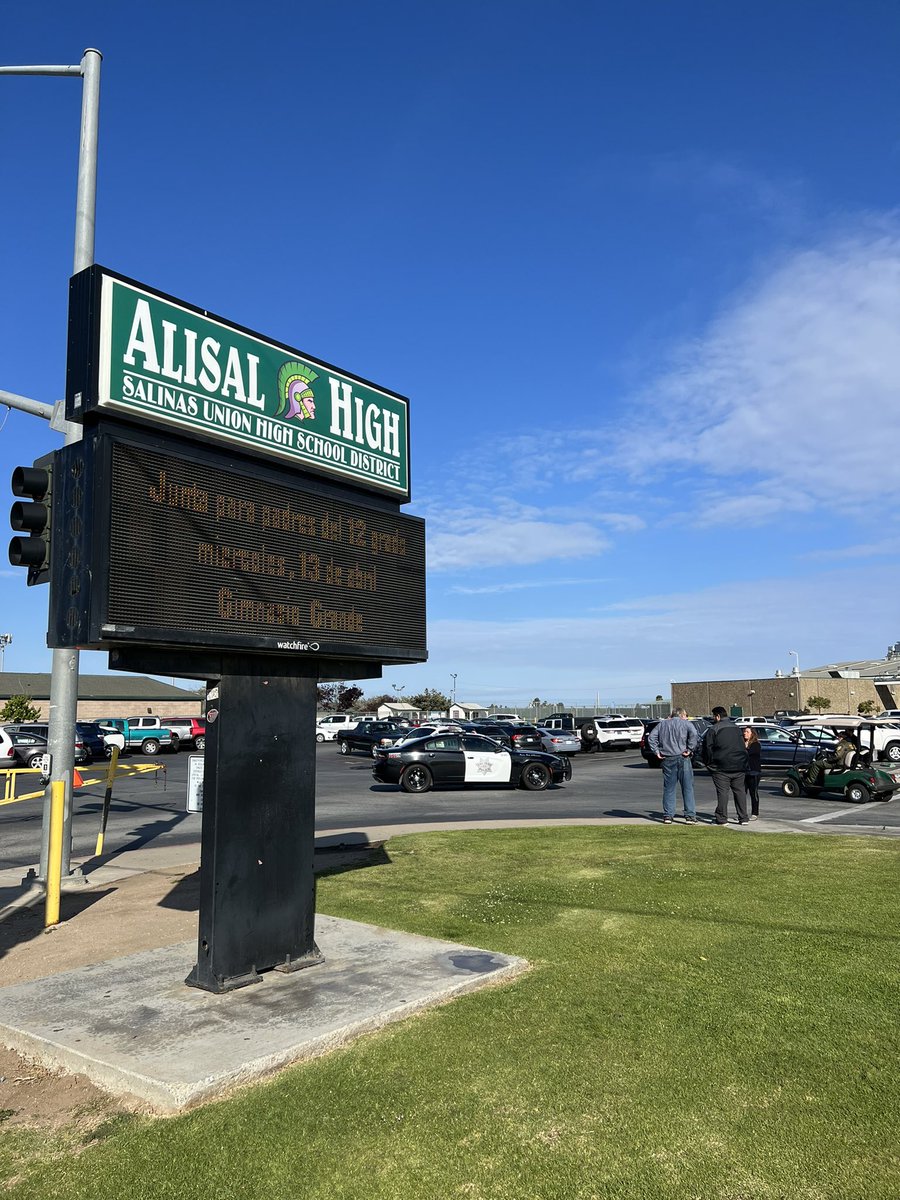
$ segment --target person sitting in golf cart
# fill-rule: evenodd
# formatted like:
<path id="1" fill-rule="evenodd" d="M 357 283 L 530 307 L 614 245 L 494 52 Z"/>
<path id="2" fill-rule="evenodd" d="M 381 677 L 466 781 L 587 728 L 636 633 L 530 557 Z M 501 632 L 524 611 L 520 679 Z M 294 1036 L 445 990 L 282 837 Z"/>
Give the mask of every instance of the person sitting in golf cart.
<path id="1" fill-rule="evenodd" d="M 845 729 L 840 731 L 840 735 L 833 754 L 833 760 L 834 770 L 852 769 L 858 764 L 860 753 L 859 743 L 852 729 Z"/>

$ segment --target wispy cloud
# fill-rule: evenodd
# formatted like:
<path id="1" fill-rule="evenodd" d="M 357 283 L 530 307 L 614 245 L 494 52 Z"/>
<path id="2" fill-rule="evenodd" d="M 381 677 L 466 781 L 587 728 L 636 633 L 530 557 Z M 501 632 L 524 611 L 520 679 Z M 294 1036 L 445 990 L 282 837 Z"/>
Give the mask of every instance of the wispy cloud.
<path id="1" fill-rule="evenodd" d="M 611 543 L 595 528 L 586 522 L 554 523 L 535 518 L 508 519 L 475 514 L 454 519 L 445 517 L 429 532 L 428 563 L 431 570 L 442 571 L 484 566 L 520 565 L 594 556 L 606 550 Z"/>
<path id="2" fill-rule="evenodd" d="M 669 350 L 664 364 L 634 395 L 621 397 L 617 420 L 606 405 L 603 429 L 554 427 L 539 435 L 518 437 L 503 481 L 508 493 L 527 488 L 532 495 L 617 479 L 626 485 L 637 508 L 672 495 L 690 523 L 768 522 L 784 514 L 822 510 L 859 515 L 878 502 L 883 513 L 900 502 L 900 480 L 893 449 L 900 437 L 900 213 L 861 221 L 853 231 L 830 235 L 816 246 L 783 254 L 729 301 L 699 337 Z M 609 528 L 618 534 L 632 531 L 610 519 Z"/>
<path id="3" fill-rule="evenodd" d="M 813 561 L 830 561 L 851 560 L 891 556 L 897 556 L 900 552 L 900 538 L 888 538 L 878 542 L 811 551 L 801 556 L 804 560 Z"/>
<path id="4" fill-rule="evenodd" d="M 658 441 L 623 429 L 615 441 L 616 461 L 634 477 L 680 475 L 694 494 L 701 495 L 705 480 L 730 478 L 729 494 L 739 499 L 722 507 L 720 519 L 769 519 L 778 513 L 820 506 L 851 512 L 879 500 L 891 503 L 900 499 L 900 475 L 884 450 L 900 437 L 900 226 L 893 220 L 790 256 L 734 301 L 699 340 L 680 349 L 676 362 L 648 385 L 640 401 L 646 413 L 655 415 Z"/>
<path id="5" fill-rule="evenodd" d="M 869 570 L 865 622 L 859 620 L 858 576 L 854 567 L 807 573 L 799 578 L 744 579 L 689 591 L 638 596 L 629 602 L 568 615 L 496 620 L 443 619 L 428 625 L 431 659 L 452 663 L 467 700 L 487 702 L 517 696 L 524 702 L 539 690 L 574 703 L 592 703 L 598 692 L 608 699 L 612 680 L 620 701 L 668 693 L 668 680 L 759 677 L 790 670 L 793 663 L 787 648 L 796 646 L 805 669 L 832 661 L 837 645 L 846 659 L 870 657 L 880 652 L 896 634 L 896 595 L 900 586 L 900 566 L 884 564 Z M 798 624 L 797 612 L 815 613 L 815 620 Z"/>
<path id="6" fill-rule="evenodd" d="M 451 593 L 475 595 L 506 593 L 527 590 L 552 588 L 554 591 L 562 587 L 593 586 L 609 582 L 608 578 L 579 578 L 561 579 L 553 576 L 544 579 L 515 582 L 498 583 L 493 585 L 473 586 L 457 585 L 449 589 Z"/>

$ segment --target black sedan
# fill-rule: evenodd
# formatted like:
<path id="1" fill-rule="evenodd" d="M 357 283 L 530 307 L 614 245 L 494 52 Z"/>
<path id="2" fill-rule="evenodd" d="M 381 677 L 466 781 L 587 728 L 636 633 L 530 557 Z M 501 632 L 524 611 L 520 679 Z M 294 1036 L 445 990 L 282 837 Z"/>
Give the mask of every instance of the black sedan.
<path id="1" fill-rule="evenodd" d="M 397 746 L 377 748 L 372 774 L 379 782 L 397 784 L 407 793 L 427 792 L 432 786 L 498 784 L 538 791 L 572 778 L 571 760 L 539 750 L 511 750 L 486 737 L 464 732 L 439 734 L 408 740 Z"/>

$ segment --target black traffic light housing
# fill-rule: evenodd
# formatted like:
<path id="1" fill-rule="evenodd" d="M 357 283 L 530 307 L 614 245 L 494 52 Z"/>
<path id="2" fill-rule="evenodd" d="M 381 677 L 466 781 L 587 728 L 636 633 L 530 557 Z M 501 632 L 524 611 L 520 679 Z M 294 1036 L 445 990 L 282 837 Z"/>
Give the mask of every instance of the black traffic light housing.
<path id="1" fill-rule="evenodd" d="M 52 481 L 55 453 L 38 458 L 32 466 L 19 466 L 14 469 L 11 484 L 13 495 L 23 498 L 13 504 L 10 513 L 11 530 L 20 535 L 12 538 L 9 545 L 9 560 L 12 565 L 26 567 L 28 571 L 27 582 L 29 586 L 49 582 L 52 515 Z"/>

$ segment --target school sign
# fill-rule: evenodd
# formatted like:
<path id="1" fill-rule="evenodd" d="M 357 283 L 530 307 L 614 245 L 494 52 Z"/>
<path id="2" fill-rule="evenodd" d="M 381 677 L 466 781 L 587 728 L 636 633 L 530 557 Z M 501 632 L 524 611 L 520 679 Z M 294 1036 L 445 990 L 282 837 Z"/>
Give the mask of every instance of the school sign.
<path id="1" fill-rule="evenodd" d="M 257 454 L 386 494 L 402 502 L 409 500 L 409 424 L 407 399 L 267 338 L 98 266 L 92 266 L 71 279 L 66 409 L 68 419 L 78 421 L 92 411 L 163 425 L 184 435 L 235 445 L 246 453 Z"/>

